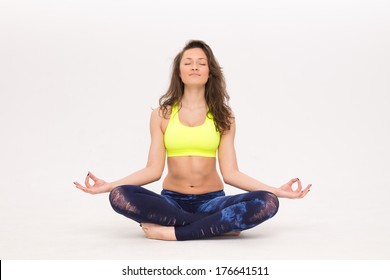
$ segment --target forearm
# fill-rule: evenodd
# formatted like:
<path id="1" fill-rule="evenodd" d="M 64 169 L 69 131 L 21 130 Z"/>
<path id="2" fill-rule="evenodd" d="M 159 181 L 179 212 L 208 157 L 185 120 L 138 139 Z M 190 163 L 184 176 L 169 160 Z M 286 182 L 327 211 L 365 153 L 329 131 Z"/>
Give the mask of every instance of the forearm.
<path id="1" fill-rule="evenodd" d="M 224 179 L 225 183 L 241 189 L 247 191 L 255 191 L 262 190 L 266 191 L 271 192 L 278 196 L 278 189 L 274 187 L 265 184 L 237 170 L 238 171 L 230 172 L 229 176 L 224 176 Z"/>
<path id="2" fill-rule="evenodd" d="M 140 186 L 145 185 L 151 183 L 160 179 L 162 172 L 161 172 L 155 168 L 146 166 L 148 167 L 146 167 L 127 176 L 111 183 L 109 184 L 114 188 L 123 185 L 133 185 Z"/>

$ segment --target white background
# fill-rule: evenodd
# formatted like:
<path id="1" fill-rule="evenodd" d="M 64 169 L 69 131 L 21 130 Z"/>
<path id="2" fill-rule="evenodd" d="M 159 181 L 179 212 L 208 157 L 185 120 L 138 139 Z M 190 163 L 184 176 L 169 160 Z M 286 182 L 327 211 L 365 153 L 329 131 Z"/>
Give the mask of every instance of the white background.
<path id="1" fill-rule="evenodd" d="M 48 1 L 0 0 L 0 221 L 0 259 L 390 259 L 389 189 L 390 55 L 390 5 L 388 1 L 308 1 L 166 1 L 96 0 Z M 242 171 L 270 185 L 279 186 L 297 175 L 304 184 L 313 183 L 312 191 L 303 201 L 282 200 L 278 216 L 236 238 L 221 238 L 183 242 L 163 242 L 145 239 L 137 224 L 118 215 L 110 207 L 107 195 L 89 196 L 74 188 L 72 181 L 83 181 L 88 170 L 108 181 L 113 181 L 145 166 L 149 143 L 149 115 L 168 86 L 173 58 L 189 39 L 202 39 L 211 46 L 224 70 L 237 124 L 236 150 Z M 161 181 L 147 187 L 158 192 L 161 188 Z M 230 186 L 225 186 L 228 194 L 238 192 Z"/>

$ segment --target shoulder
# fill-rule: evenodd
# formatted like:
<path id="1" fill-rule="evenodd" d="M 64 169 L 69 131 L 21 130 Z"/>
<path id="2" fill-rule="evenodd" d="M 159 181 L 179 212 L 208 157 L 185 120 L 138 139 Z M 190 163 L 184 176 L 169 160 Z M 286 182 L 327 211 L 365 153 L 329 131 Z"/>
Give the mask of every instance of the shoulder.
<path id="1" fill-rule="evenodd" d="M 161 123 L 163 118 L 162 117 L 160 108 L 156 108 L 152 110 L 150 117 L 150 122 L 152 125 L 155 124 L 159 124 Z"/>
<path id="2" fill-rule="evenodd" d="M 161 110 L 158 106 L 158 108 L 154 108 L 152 111 L 151 116 L 151 118 L 157 118 L 161 117 Z"/>
<path id="3" fill-rule="evenodd" d="M 161 106 L 153 110 L 152 114 L 156 114 L 157 115 L 161 118 L 167 120 L 169 120 L 171 115 L 172 111 L 176 110 L 173 107 L 176 105 L 172 106 L 168 105 L 166 106 Z"/>
<path id="4" fill-rule="evenodd" d="M 236 131 L 236 124 L 234 115 L 232 114 L 230 118 L 229 117 L 230 126 L 229 124 L 229 129 L 227 129 L 222 133 L 221 134 L 221 140 L 228 139 L 234 139 Z"/>
<path id="5" fill-rule="evenodd" d="M 167 106 L 166 110 L 165 110 L 161 107 L 159 107 L 152 109 L 151 118 L 169 118 L 171 111 L 171 106 Z"/>
<path id="6" fill-rule="evenodd" d="M 171 112 L 171 106 L 167 106 L 166 110 L 164 112 L 164 109 L 160 107 L 153 109 L 151 114 L 150 121 L 151 126 L 158 126 L 164 134 L 170 118 Z"/>

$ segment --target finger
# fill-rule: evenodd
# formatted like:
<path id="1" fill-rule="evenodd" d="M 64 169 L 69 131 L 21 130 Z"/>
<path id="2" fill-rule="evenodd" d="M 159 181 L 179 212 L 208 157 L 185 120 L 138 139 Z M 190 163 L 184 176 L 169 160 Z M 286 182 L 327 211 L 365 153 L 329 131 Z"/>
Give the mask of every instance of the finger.
<path id="1" fill-rule="evenodd" d="M 301 182 L 297 177 L 298 187 L 296 191 L 297 192 L 301 192 L 302 190 L 302 183 Z"/>
<path id="2" fill-rule="evenodd" d="M 289 184 L 291 186 L 300 179 L 297 178 L 294 178 L 290 180 L 287 184 Z"/>
<path id="3" fill-rule="evenodd" d="M 73 182 L 76 188 L 81 189 L 79 190 L 85 191 L 86 188 L 77 182 Z"/>
<path id="4" fill-rule="evenodd" d="M 90 177 L 90 173 L 88 173 L 85 180 L 85 185 L 87 188 L 91 188 L 92 187 L 89 182 L 89 177 L 90 179 L 89 175 Z"/>
<path id="5" fill-rule="evenodd" d="M 90 172 L 89 171 L 88 176 L 95 182 L 99 180 L 99 178 L 98 178 L 93 174 Z"/>
<path id="6" fill-rule="evenodd" d="M 76 181 L 74 181 L 73 184 L 77 187 L 82 187 L 83 189 L 83 186 L 79 183 Z"/>
<path id="7" fill-rule="evenodd" d="M 313 184 L 309 184 L 302 192 L 300 198 L 302 198 L 306 196 L 310 190 L 310 189 L 312 185 Z"/>
<path id="8" fill-rule="evenodd" d="M 293 191 L 292 185 L 299 179 L 296 178 L 294 178 L 290 180 L 283 186 L 286 186 L 289 190 Z"/>
<path id="9" fill-rule="evenodd" d="M 76 188 L 77 188 L 86 193 L 92 194 L 96 194 L 95 189 L 93 188 L 87 188 L 83 186 L 77 182 L 74 182 Z"/>
<path id="10" fill-rule="evenodd" d="M 310 191 L 310 189 L 312 185 L 313 184 L 309 184 L 304 190 L 304 192 L 306 192 Z"/>

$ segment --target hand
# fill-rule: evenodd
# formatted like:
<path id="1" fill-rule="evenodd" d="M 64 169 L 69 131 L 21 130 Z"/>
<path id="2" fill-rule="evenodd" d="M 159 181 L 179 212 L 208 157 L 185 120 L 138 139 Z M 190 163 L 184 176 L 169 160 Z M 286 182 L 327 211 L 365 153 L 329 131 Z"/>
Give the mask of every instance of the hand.
<path id="1" fill-rule="evenodd" d="M 87 193 L 93 194 L 97 194 L 106 192 L 110 192 L 112 190 L 113 186 L 112 186 L 103 180 L 98 178 L 95 176 L 90 172 L 89 172 L 86 177 L 85 182 L 85 186 L 82 185 L 77 182 L 74 182 L 75 186 L 79 189 Z M 89 180 L 90 178 L 93 182 L 93 184 L 91 187 Z"/>
<path id="2" fill-rule="evenodd" d="M 302 185 L 299 179 L 295 178 L 290 180 L 290 181 L 278 188 L 278 195 L 279 197 L 295 199 L 297 198 L 301 198 L 305 197 L 308 192 L 309 192 L 312 185 L 313 184 L 309 184 L 306 188 L 302 190 Z M 298 188 L 294 190 L 292 187 L 294 183 L 298 182 Z"/>

